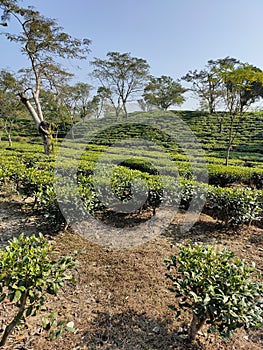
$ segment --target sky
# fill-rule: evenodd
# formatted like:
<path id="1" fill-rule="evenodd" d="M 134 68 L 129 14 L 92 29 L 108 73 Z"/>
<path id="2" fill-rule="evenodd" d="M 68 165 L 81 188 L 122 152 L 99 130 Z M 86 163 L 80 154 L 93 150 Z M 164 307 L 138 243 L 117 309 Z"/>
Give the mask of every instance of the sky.
<path id="1" fill-rule="evenodd" d="M 154 76 L 168 75 L 175 79 L 179 79 L 190 70 L 202 69 L 209 59 L 216 59 L 228 56 L 236 58 L 243 62 L 247 62 L 263 69 L 263 27 L 262 23 L 263 5 L 263 0 L 115 0 L 24 0 L 23 4 L 33 5 L 43 15 L 56 19 L 66 32 L 77 38 L 89 38 L 92 42 L 90 47 L 91 51 L 86 60 L 81 62 L 65 61 L 63 65 L 76 75 L 76 81 L 82 81 L 95 85 L 88 74 L 93 70 L 89 63 L 96 57 L 105 59 L 108 52 L 115 51 L 122 53 L 129 52 L 131 56 L 145 59 L 150 66 L 150 73 Z M 16 71 L 26 65 L 26 59 L 21 57 L 18 46 L 14 43 L 9 43 L 4 36 L 0 36 L 0 69 L 7 68 Z M 198 102 L 188 94 L 186 102 L 182 105 L 180 109 L 194 109 L 198 107 Z M 16 29 L 10 25 L 10 29 Z M 0 30 L 6 30 L 3 26 Z"/>

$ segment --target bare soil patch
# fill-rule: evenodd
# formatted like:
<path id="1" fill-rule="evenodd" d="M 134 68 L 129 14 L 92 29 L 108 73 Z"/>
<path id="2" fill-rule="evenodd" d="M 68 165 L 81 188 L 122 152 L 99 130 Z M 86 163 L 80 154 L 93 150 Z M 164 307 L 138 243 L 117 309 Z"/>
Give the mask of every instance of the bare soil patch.
<path id="1" fill-rule="evenodd" d="M 46 306 L 52 311 L 56 310 L 60 316 L 74 322 L 77 334 L 64 333 L 60 339 L 50 342 L 46 333 L 40 328 L 40 316 L 29 318 L 25 328 L 15 330 L 4 349 L 51 350 L 71 350 L 120 349 L 127 350 L 142 349 L 146 350 L 165 349 L 179 350 L 190 349 L 217 350 L 221 349 L 230 350 L 256 350 L 263 349 L 263 339 L 262 328 L 248 333 L 242 330 L 238 331 L 229 341 L 225 342 L 215 335 L 207 335 L 206 330 L 198 335 L 196 343 L 190 346 L 185 341 L 186 329 L 190 321 L 190 315 L 184 313 L 179 320 L 167 306 L 177 302 L 168 290 L 168 282 L 165 278 L 166 268 L 163 260 L 178 251 L 178 244 L 183 244 L 189 241 L 212 244 L 219 248 L 227 247 L 249 261 L 253 260 L 263 272 L 263 230 L 252 226 L 239 229 L 237 232 L 225 231 L 213 218 L 202 214 L 199 220 L 189 232 L 182 234 L 178 225 L 185 215 L 179 214 L 165 234 L 139 246 L 121 250 L 95 245 L 73 232 L 65 231 L 54 234 L 44 219 L 32 214 L 20 197 L 3 192 L 0 196 L 0 242 L 2 246 L 6 245 L 8 240 L 22 232 L 29 234 L 41 232 L 46 235 L 61 254 L 72 255 L 77 251 L 78 267 L 74 273 L 77 284 L 69 284 L 57 297 L 48 299 Z M 0 329 L 1 333 L 12 315 L 13 305 L 6 302 L 0 305 Z"/>

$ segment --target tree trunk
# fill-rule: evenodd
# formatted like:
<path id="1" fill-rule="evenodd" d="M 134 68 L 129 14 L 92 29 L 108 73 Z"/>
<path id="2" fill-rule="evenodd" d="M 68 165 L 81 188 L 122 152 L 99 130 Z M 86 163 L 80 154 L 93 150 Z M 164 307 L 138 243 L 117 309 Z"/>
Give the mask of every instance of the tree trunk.
<path id="1" fill-rule="evenodd" d="M 221 134 L 223 130 L 223 120 L 220 120 L 219 123 L 219 133 Z"/>
<path id="2" fill-rule="evenodd" d="M 224 116 L 223 116 L 219 114 L 217 114 L 217 118 L 219 126 L 218 124 L 218 132 L 221 134 L 223 130 L 223 122 Z"/>
<path id="3" fill-rule="evenodd" d="M 48 155 L 51 153 L 51 148 L 52 142 L 50 137 L 45 135 L 41 135 L 42 137 L 44 148 L 44 153 Z"/>
<path id="4" fill-rule="evenodd" d="M 235 116 L 231 116 L 231 120 L 229 132 L 228 144 L 227 145 L 226 152 L 225 165 L 228 166 L 229 162 L 230 152 L 233 142 L 234 138 L 233 133 L 234 126 Z"/>
<path id="5" fill-rule="evenodd" d="M 8 139 L 9 147 L 12 147 L 12 142 L 11 135 L 12 134 L 8 133 Z"/>
<path id="6" fill-rule="evenodd" d="M 21 101 L 25 106 L 29 112 L 35 124 L 38 131 L 39 133 L 39 127 L 41 122 L 44 121 L 39 101 L 35 101 L 37 104 L 37 110 L 39 111 L 40 115 L 38 114 L 30 102 L 25 93 L 19 93 L 19 96 Z M 44 153 L 48 155 L 50 152 L 51 145 L 52 143 L 51 136 L 47 134 L 43 135 L 44 134 L 40 133 L 41 135 L 44 147 Z M 37 95 L 34 95 L 35 100 L 36 99 Z"/>
<path id="7" fill-rule="evenodd" d="M 12 147 L 12 143 L 11 132 L 11 127 L 5 126 L 5 129 L 4 127 L 8 140 L 9 147 Z"/>
<path id="8" fill-rule="evenodd" d="M 198 331 L 201 329 L 205 322 L 205 319 L 201 320 L 200 319 L 194 312 L 193 314 L 192 320 L 191 322 L 188 333 L 188 340 L 190 343 L 194 341 Z"/>
<path id="9" fill-rule="evenodd" d="M 126 106 L 126 102 L 123 102 L 124 118 L 127 118 L 128 116 L 128 114 Z"/>
<path id="10" fill-rule="evenodd" d="M 33 98 L 35 102 L 37 111 L 37 114 L 40 120 L 42 121 L 44 120 L 41 106 L 39 99 L 39 91 L 34 93 L 33 94 Z"/>
<path id="11" fill-rule="evenodd" d="M 25 106 L 29 112 L 31 116 L 32 117 L 38 131 L 38 129 L 39 125 L 42 120 L 39 117 L 37 113 L 27 97 L 26 97 L 25 93 L 20 93 L 19 96 L 21 101 Z"/>
<path id="12" fill-rule="evenodd" d="M 0 347 L 4 346 L 6 343 L 8 336 L 10 335 L 14 328 L 18 323 L 21 319 L 24 313 L 26 305 L 27 297 L 28 296 L 27 292 L 26 292 L 21 299 L 21 304 L 19 310 L 17 314 L 7 327 L 6 325 L 6 327 L 1 340 L 0 343 Z"/>
<path id="13" fill-rule="evenodd" d="M 229 164 L 229 160 L 230 154 L 231 146 L 229 143 L 226 150 L 225 165 L 228 166 Z"/>
<path id="14" fill-rule="evenodd" d="M 210 114 L 214 114 L 215 113 L 214 102 L 213 101 L 209 103 L 209 112 Z"/>

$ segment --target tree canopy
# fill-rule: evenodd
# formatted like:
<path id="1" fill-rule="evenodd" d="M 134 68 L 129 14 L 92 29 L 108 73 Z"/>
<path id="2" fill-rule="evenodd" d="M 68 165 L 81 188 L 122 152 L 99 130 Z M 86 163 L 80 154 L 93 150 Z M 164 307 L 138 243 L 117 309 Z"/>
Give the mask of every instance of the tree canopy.
<path id="1" fill-rule="evenodd" d="M 39 12 L 32 7 L 25 8 L 17 5 L 17 1 L 13 0 L 5 0 L 0 2 L 0 8 L 2 11 L 2 22 L 8 24 L 9 21 L 14 20 L 18 23 L 20 29 L 20 33 L 13 33 L 5 32 L 3 33 L 9 41 L 14 42 L 18 44 L 22 53 L 28 58 L 29 64 L 28 68 L 21 70 L 22 73 L 25 73 L 26 79 L 23 79 L 18 92 L 21 101 L 26 107 L 30 113 L 35 123 L 37 128 L 39 128 L 40 123 L 44 121 L 40 98 L 41 90 L 47 83 L 51 89 L 61 82 L 61 78 L 65 79 L 71 75 L 64 69 L 60 65 L 57 61 L 58 58 L 71 59 L 86 59 L 89 48 L 90 40 L 86 39 L 82 40 L 74 38 L 64 32 L 62 27 L 57 24 L 56 20 L 42 16 Z M 47 146 L 44 151 L 48 153 Z"/>
<path id="2" fill-rule="evenodd" d="M 215 60 L 209 60 L 204 69 L 200 70 L 189 71 L 182 79 L 192 84 L 191 90 L 199 97 L 201 106 L 209 110 L 210 113 L 214 113 L 217 108 L 228 108 L 226 99 L 227 93 L 228 90 L 228 94 L 235 91 L 238 99 L 238 103 L 241 109 L 249 105 L 258 99 L 263 96 L 263 88 L 260 74 L 262 70 L 247 63 L 243 63 L 236 59 L 231 57 L 226 57 Z M 232 82 L 232 86 L 230 83 L 234 78 L 239 80 L 238 84 Z"/>
<path id="3" fill-rule="evenodd" d="M 228 124 L 228 136 L 226 150 L 226 165 L 228 165 L 230 153 L 232 146 L 242 118 L 245 107 L 249 107 L 255 100 L 262 96 L 263 71 L 249 64 L 241 62 L 232 58 L 227 57 L 224 59 L 220 59 L 216 61 L 215 71 L 221 83 L 221 92 L 225 110 L 227 113 L 230 120 Z"/>
<path id="4" fill-rule="evenodd" d="M 201 107 L 208 109 L 210 113 L 214 113 L 218 104 L 220 103 L 221 94 L 220 85 L 220 81 L 217 76 L 216 72 L 214 71 L 215 63 L 213 60 L 209 60 L 205 68 L 199 71 L 198 70 L 190 71 L 184 76 L 181 78 L 187 82 L 192 83 L 191 89 L 195 95 L 199 96 Z"/>
<path id="5" fill-rule="evenodd" d="M 115 107 L 117 116 L 123 107 L 125 116 L 127 117 L 127 110 L 126 105 L 128 100 L 131 96 L 143 91 L 143 88 L 149 76 L 149 66 L 145 59 L 132 57 L 130 53 L 108 52 L 105 60 L 96 57 L 91 63 L 94 66 L 93 77 L 97 78 L 104 89 L 108 90 L 108 98 Z"/>
<path id="6" fill-rule="evenodd" d="M 187 91 L 179 82 L 175 81 L 169 76 L 162 75 L 161 77 L 151 77 L 149 82 L 146 86 L 144 90 L 144 94 L 143 95 L 145 102 L 162 110 L 166 110 L 173 105 L 181 105 L 185 100 L 182 94 Z"/>

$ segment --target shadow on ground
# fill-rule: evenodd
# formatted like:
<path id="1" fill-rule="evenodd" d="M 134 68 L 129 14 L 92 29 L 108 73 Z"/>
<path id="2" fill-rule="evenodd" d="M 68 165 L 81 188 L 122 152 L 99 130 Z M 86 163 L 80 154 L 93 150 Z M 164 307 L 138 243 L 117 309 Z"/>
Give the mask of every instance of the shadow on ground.
<path id="1" fill-rule="evenodd" d="M 169 325 L 171 325 L 171 320 L 164 320 L 153 318 L 149 318 L 143 313 L 139 314 L 132 310 L 128 310 L 123 313 L 118 313 L 111 316 L 109 313 L 99 312 L 96 318 L 90 325 L 91 329 L 82 335 L 82 342 L 75 349 L 84 349 L 93 350 L 97 349 L 126 350 L 132 350 L 136 349 L 141 350 L 153 350 L 158 349 L 162 350 L 167 349 L 179 350 L 190 349 L 202 349 L 201 344 L 193 344 L 189 345 L 185 340 L 186 336 L 185 334 L 179 334 L 169 329 Z"/>
<path id="2" fill-rule="evenodd" d="M 46 219 L 43 215 L 39 215 L 39 213 L 35 213 L 32 210 L 32 204 L 27 203 L 23 201 L 22 202 L 20 198 L 16 199 L 13 195 L 12 197 L 4 194 L 0 193 L 0 246 L 6 246 L 9 240 L 12 240 L 12 238 L 17 237 L 22 233 L 26 235 L 38 234 L 40 232 L 47 235 L 51 234 L 52 226 L 51 228 Z"/>

